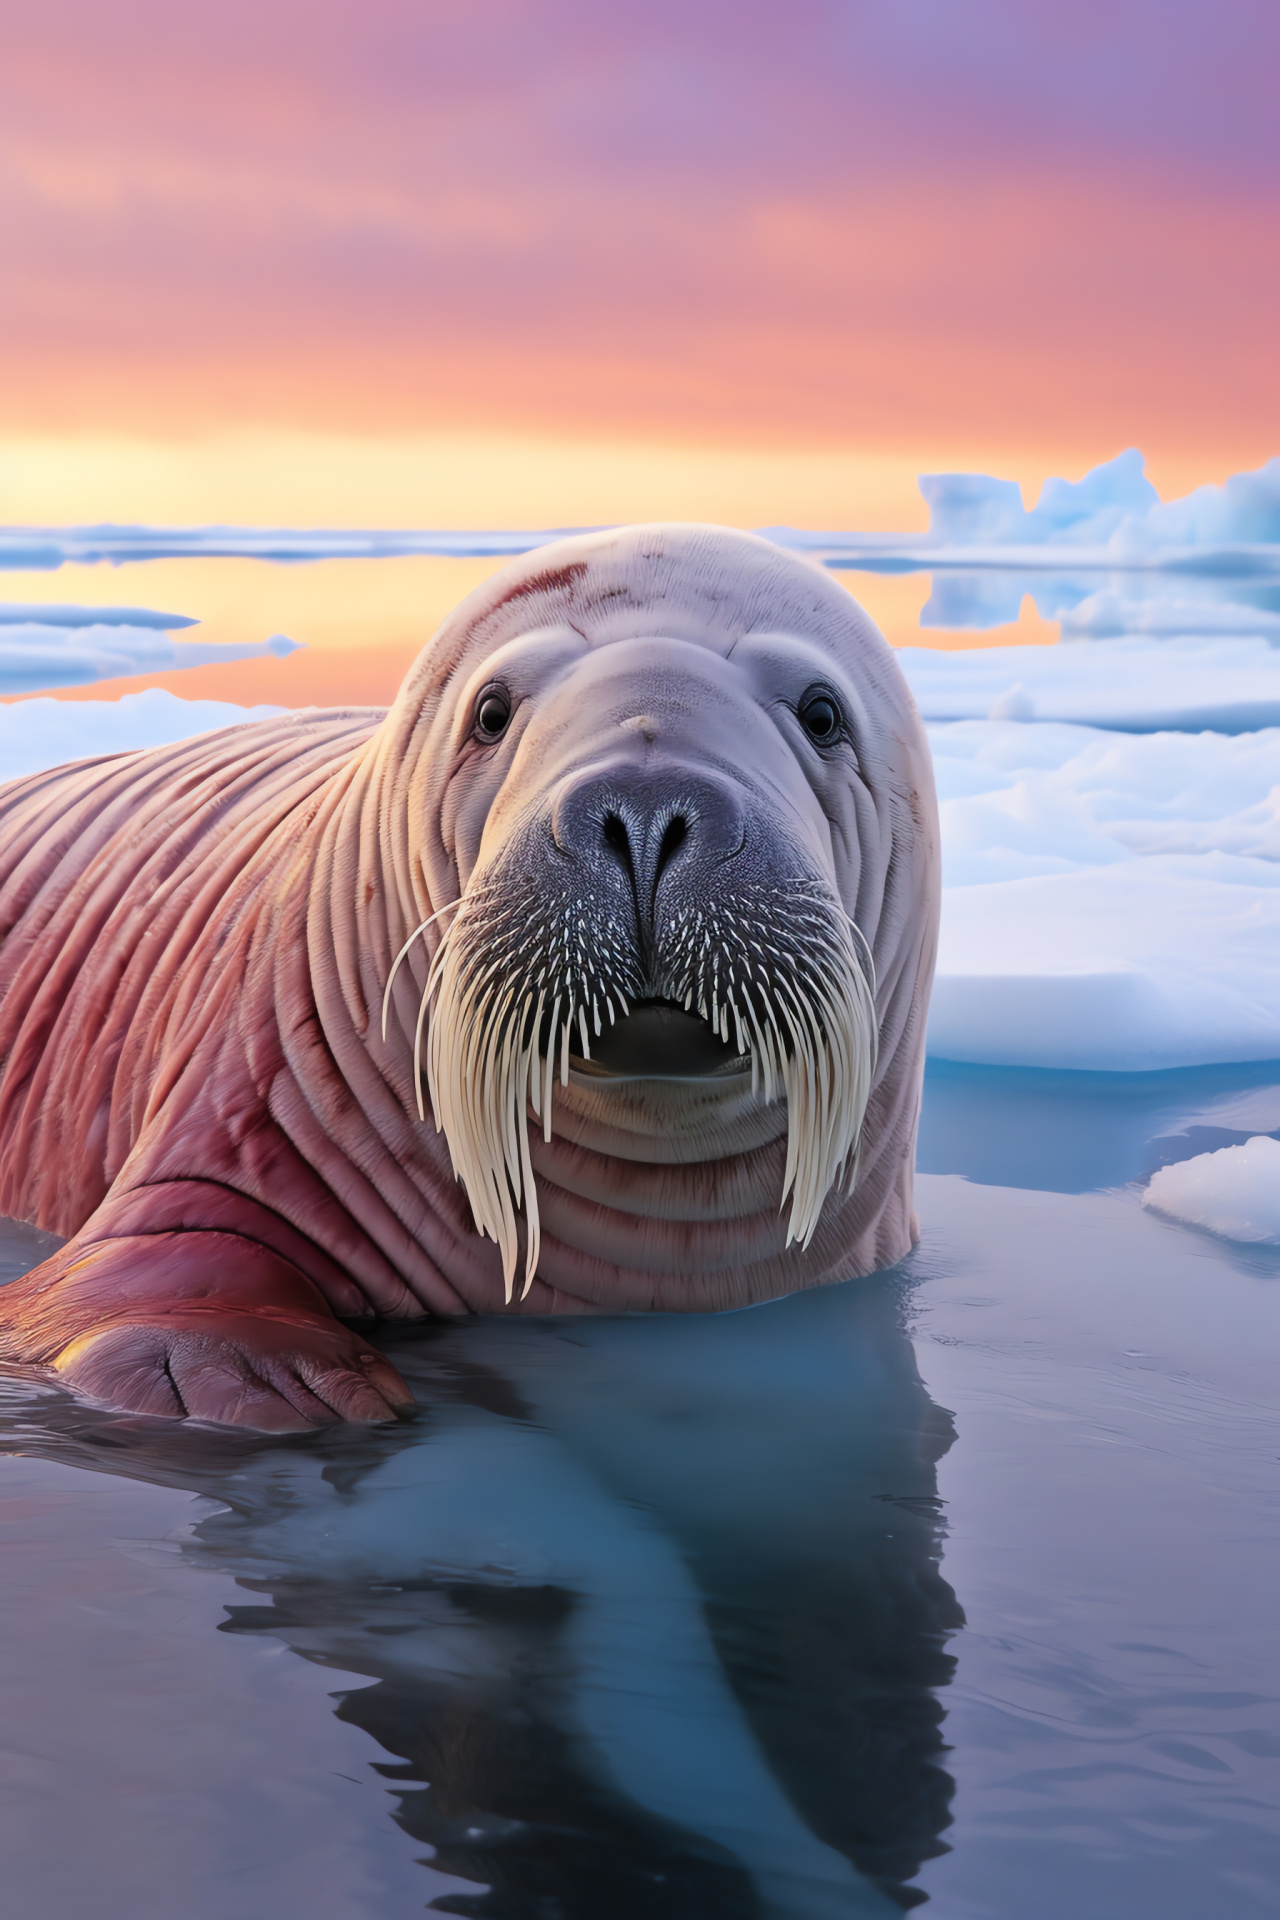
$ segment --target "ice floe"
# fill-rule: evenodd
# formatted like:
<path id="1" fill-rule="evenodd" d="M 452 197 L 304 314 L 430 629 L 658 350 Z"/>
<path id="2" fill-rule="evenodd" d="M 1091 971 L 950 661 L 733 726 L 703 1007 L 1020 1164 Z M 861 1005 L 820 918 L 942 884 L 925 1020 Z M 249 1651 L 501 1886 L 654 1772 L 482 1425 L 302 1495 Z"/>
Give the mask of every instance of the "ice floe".
<path id="1" fill-rule="evenodd" d="M 1157 1171 L 1143 1195 L 1144 1205 L 1161 1213 L 1237 1241 L 1280 1245 L 1280 1140 L 1260 1134 L 1245 1143 L 1202 1154 Z"/>
<path id="2" fill-rule="evenodd" d="M 930 1051 L 937 1057 L 973 1063 L 1125 1071 L 1280 1058 L 1280 729 L 1231 738 L 1216 733 L 1121 735 L 1083 727 L 976 721 L 930 727 L 942 823 L 944 904 L 941 946 L 929 1028 Z"/>
<path id="3" fill-rule="evenodd" d="M 0 603 L 0 695 L 13 695 L 65 686 L 82 685 L 101 680 L 267 656 L 286 657 L 299 645 L 281 634 L 255 643 L 205 643 L 171 639 L 169 633 L 199 624 L 192 618 L 144 608 Z"/>

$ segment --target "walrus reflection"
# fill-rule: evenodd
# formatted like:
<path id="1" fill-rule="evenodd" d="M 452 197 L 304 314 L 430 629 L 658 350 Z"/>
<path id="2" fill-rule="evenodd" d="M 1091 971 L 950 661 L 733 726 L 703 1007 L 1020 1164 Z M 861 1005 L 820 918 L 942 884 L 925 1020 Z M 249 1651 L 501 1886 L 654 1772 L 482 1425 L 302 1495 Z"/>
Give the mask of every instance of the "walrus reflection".
<path id="1" fill-rule="evenodd" d="M 437 1866 L 478 1886 L 445 1909 L 511 1920 L 555 1912 L 569 1920 L 815 1920 L 891 1914 L 913 1900 L 907 1880 L 936 1851 L 948 1817 L 937 1692 L 951 1676 L 945 1640 L 962 1616 L 939 1571 L 935 1462 L 950 1442 L 950 1424 L 920 1384 L 892 1275 L 721 1318 L 486 1322 L 400 1337 L 394 1356 L 424 1409 L 408 1427 L 257 1446 L 209 1434 L 213 1463 L 183 1480 L 230 1502 L 184 1548 L 193 1562 L 232 1572 L 249 1592 L 227 1630 L 274 1635 L 307 1659 L 376 1682 L 346 1695 L 338 1711 L 385 1748 L 402 1825 L 435 1850 Z M 188 1453 L 199 1436 L 157 1426 L 156 1437 L 115 1425 L 129 1459 L 79 1456 L 112 1469 L 174 1476 L 173 1439 Z"/>

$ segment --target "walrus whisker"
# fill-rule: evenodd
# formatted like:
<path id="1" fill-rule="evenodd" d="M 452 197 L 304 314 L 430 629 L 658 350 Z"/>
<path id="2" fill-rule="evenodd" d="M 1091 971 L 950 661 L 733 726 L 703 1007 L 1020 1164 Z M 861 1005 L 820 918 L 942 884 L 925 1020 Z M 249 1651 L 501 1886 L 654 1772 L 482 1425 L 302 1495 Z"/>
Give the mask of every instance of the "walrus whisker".
<path id="1" fill-rule="evenodd" d="M 425 1122 L 421 1053 L 421 1044 L 424 1025 L 430 1000 L 430 983 L 423 990 L 415 1025 L 413 1048 L 413 1077 L 419 1120 Z"/>
<path id="2" fill-rule="evenodd" d="M 551 1109 L 554 1066 L 555 1037 L 557 1031 L 561 998 L 558 994 L 554 1004 L 549 1027 L 549 1040 L 545 1062 L 545 1087 L 543 1121 L 545 1142 L 549 1144 L 551 1139 Z"/>
<path id="3" fill-rule="evenodd" d="M 382 1004 L 381 1036 L 385 1043 L 387 1035 L 387 1026 L 390 998 L 395 979 L 401 964 L 407 956 L 414 942 L 424 933 L 445 913 L 461 905 L 461 896 L 439 909 L 416 927 L 395 957 L 385 986 Z"/>
<path id="4" fill-rule="evenodd" d="M 645 997 L 697 1009 L 717 1036 L 749 1061 L 752 1098 L 787 1101 L 787 1143 L 780 1207 L 789 1212 L 786 1244 L 810 1245 L 829 1192 L 847 1185 L 857 1164 L 859 1136 L 876 1063 L 875 970 L 862 932 L 819 881 L 757 886 L 740 915 L 686 909 L 668 929 L 656 976 L 642 983 L 624 929 L 607 920 L 586 939 L 579 905 L 525 897 L 519 887 L 488 885 L 465 896 L 434 957 L 414 1039 L 420 1110 L 423 1086 L 421 1043 L 425 1024 L 425 1079 L 437 1128 L 447 1136 L 455 1174 L 468 1192 L 478 1229 L 499 1245 L 507 1302 L 513 1299 L 519 1249 L 518 1212 L 525 1215 L 524 1299 L 533 1285 L 541 1244 L 538 1198 L 531 1165 L 531 1124 L 540 1122 L 544 1140 L 553 1139 L 554 1080 L 568 1086 L 575 1024 L 589 1061 L 591 1027 L 615 1026 Z"/>

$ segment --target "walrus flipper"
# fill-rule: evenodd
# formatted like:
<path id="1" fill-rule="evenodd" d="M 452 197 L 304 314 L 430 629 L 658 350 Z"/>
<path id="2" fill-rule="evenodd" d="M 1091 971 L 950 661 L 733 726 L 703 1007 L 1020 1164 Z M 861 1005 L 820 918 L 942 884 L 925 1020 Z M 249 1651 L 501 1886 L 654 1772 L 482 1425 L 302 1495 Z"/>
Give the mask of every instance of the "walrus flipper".
<path id="1" fill-rule="evenodd" d="M 271 1249 L 235 1233 L 186 1230 L 90 1241 L 81 1236 L 3 1292 L 3 1345 L 15 1359 L 47 1366 L 66 1384 L 103 1405 L 122 1411 L 238 1425 L 262 1431 L 296 1431 L 341 1420 L 385 1423 L 413 1398 L 397 1371 L 361 1337 L 335 1318 L 318 1289 L 296 1266 Z"/>

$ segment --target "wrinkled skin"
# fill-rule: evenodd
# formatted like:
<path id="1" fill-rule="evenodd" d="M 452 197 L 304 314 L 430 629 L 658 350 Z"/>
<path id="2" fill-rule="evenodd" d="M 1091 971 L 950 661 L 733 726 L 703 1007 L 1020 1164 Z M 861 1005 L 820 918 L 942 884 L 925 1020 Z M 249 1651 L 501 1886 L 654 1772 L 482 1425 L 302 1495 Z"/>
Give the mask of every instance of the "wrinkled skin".
<path id="1" fill-rule="evenodd" d="M 911 1173 L 937 915 L 937 818 L 923 730 L 888 648 L 840 585 L 760 540 L 711 528 L 649 527 L 564 542 L 505 569 L 465 603 L 424 651 L 390 712 L 310 713 L 14 781 L 0 795 L 0 1209 L 69 1238 L 63 1250 L 0 1296 L 4 1349 L 112 1407 L 283 1430 L 339 1419 L 388 1420 L 409 1391 L 350 1323 L 503 1309 L 498 1250 L 478 1235 L 445 1138 L 418 1118 L 412 1036 L 439 928 L 414 945 L 396 978 L 385 1041 L 379 1015 L 393 959 L 413 929 L 480 879 L 506 881 L 508 850 L 538 842 L 546 872 L 568 873 L 588 915 L 627 871 L 637 953 L 653 938 L 665 887 L 732 900 L 735 872 L 817 875 L 860 926 L 874 957 L 879 1050 L 853 1191 L 831 1190 L 810 1245 L 789 1244 L 781 1200 L 787 1112 L 751 1093 L 750 1076 L 612 1079 L 578 1071 L 556 1093 L 552 1139 L 530 1131 L 543 1234 L 537 1277 L 512 1310 L 541 1313 L 729 1308 L 891 1264 L 914 1243 Z M 840 737 L 816 747 L 797 715 L 815 686 L 839 704 Z M 500 683 L 512 712 L 499 739 L 477 733 L 477 703 Z M 598 834 L 604 816 L 625 821 L 624 854 Z M 665 826 L 680 814 L 677 852 Z"/>

